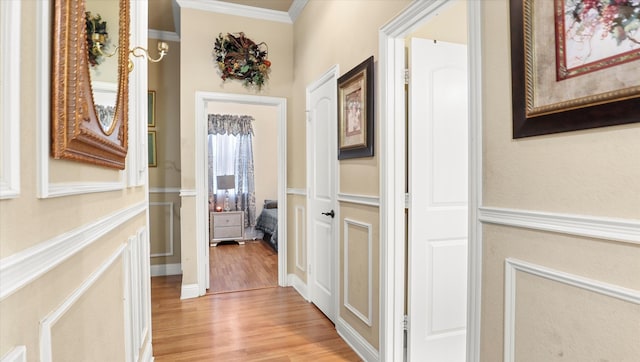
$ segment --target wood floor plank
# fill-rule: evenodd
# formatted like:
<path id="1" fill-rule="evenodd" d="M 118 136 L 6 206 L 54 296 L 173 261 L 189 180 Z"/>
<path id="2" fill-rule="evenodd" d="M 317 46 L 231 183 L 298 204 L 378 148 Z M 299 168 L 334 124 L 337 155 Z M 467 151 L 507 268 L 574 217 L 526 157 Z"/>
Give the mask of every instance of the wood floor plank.
<path id="1" fill-rule="evenodd" d="M 247 241 L 243 246 L 233 242 L 220 244 L 214 247 L 210 247 L 210 273 L 211 287 L 207 292 L 212 294 L 271 287 L 277 287 L 278 259 L 277 253 L 262 240 L 256 241 Z"/>
<path id="2" fill-rule="evenodd" d="M 294 289 L 277 287 L 229 293 L 209 294 L 196 299 L 180 300 L 181 276 L 152 277 L 152 306 L 153 346 L 155 361 L 263 361 L 362 361 L 357 355 L 338 335 L 332 323 L 312 304 L 307 302 Z"/>

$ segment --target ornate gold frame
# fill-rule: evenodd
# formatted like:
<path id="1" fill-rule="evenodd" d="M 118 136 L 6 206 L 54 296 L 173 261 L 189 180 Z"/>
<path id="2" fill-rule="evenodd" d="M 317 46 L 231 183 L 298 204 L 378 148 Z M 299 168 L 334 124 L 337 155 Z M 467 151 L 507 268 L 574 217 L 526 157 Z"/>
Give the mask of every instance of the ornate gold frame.
<path id="1" fill-rule="evenodd" d="M 116 109 L 112 131 L 107 134 L 102 130 L 96 112 L 89 70 L 85 20 L 85 0 L 55 0 L 54 7 L 52 80 L 51 109 L 51 117 L 52 156 L 56 159 L 69 159 L 124 170 L 128 143 L 128 83 L 129 25 L 129 0 L 119 0 L 119 28 L 117 53 L 118 59 L 118 87 L 116 99 Z"/>

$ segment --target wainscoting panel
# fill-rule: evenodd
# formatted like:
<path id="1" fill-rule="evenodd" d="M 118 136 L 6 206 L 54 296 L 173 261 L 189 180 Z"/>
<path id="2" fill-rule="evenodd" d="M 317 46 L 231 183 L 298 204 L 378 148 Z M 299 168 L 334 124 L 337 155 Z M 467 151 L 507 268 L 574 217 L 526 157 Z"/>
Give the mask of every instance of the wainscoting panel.
<path id="1" fill-rule="evenodd" d="M 295 264 L 297 269 L 303 272 L 306 272 L 307 259 L 306 238 L 306 223 L 305 208 L 302 206 L 295 206 L 295 215 L 294 224 L 295 232 L 294 236 L 295 244 Z"/>
<path id="2" fill-rule="evenodd" d="M 344 223 L 344 304 L 345 308 L 355 315 L 367 325 L 372 326 L 373 285 L 372 264 L 372 225 L 354 220 L 345 218 Z"/>
<path id="3" fill-rule="evenodd" d="M 83 297 L 96 282 L 104 275 L 109 272 L 114 263 L 119 259 L 122 259 L 122 255 L 128 245 L 123 243 L 115 252 L 90 275 L 88 279 L 83 282 L 70 296 L 66 298 L 60 306 L 54 310 L 41 320 L 40 325 L 40 361 L 45 362 L 49 362 L 53 360 L 53 349 L 52 330 L 56 325 Z"/>
<path id="4" fill-rule="evenodd" d="M 515 259 L 508 258 L 505 262 L 505 306 L 504 361 L 509 362 L 520 360 L 525 354 L 529 360 L 545 360 L 553 356 L 570 360 L 625 360 L 631 355 L 640 355 L 640 345 L 631 346 L 626 343 L 629 339 L 616 337 L 637 335 L 640 327 L 640 291 L 625 288 Z M 539 349 L 540 345 L 547 346 L 544 350 Z"/>
<path id="5" fill-rule="evenodd" d="M 151 244 L 151 257 L 170 256 L 174 255 L 174 202 L 149 202 L 149 221 L 151 229 L 156 231 L 157 235 L 152 235 Z"/>

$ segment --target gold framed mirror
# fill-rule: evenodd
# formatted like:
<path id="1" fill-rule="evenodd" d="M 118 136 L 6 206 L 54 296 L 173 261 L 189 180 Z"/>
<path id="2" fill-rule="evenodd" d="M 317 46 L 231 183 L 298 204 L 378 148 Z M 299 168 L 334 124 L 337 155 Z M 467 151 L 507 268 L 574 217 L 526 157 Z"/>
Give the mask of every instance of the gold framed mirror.
<path id="1" fill-rule="evenodd" d="M 52 156 L 56 159 L 69 159 L 124 170 L 128 143 L 128 108 L 129 4 L 129 0 L 109 1 L 98 1 L 103 5 L 107 3 L 118 8 L 113 11 L 118 17 L 112 21 L 98 20 L 99 25 L 104 26 L 100 32 L 108 34 L 112 44 L 105 42 L 105 36 L 99 37 L 94 34 L 97 30 L 87 28 L 96 24 L 95 19 L 99 13 L 87 8 L 87 0 L 54 0 L 53 43 L 51 116 Z M 92 39 L 110 46 L 97 51 L 104 51 L 103 58 L 114 58 L 115 72 L 92 69 L 96 62 Z M 113 81 L 98 79 L 102 73 L 113 73 Z M 109 32 L 109 21 L 116 31 Z"/>

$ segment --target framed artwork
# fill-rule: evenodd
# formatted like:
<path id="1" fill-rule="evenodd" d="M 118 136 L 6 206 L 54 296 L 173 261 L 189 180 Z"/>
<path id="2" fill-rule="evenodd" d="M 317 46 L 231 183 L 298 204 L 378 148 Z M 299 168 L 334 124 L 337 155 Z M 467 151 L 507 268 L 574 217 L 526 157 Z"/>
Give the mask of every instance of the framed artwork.
<path id="1" fill-rule="evenodd" d="M 156 135 L 156 131 L 148 131 L 148 166 L 151 167 L 157 167 L 157 152 Z"/>
<path id="2" fill-rule="evenodd" d="M 373 156 L 374 122 L 373 55 L 342 76 L 338 80 L 338 159 L 346 159 Z"/>
<path id="3" fill-rule="evenodd" d="M 156 124 L 155 117 L 156 92 L 152 90 L 148 91 L 148 127 L 155 127 Z"/>
<path id="4" fill-rule="evenodd" d="M 510 0 L 512 89 L 513 137 L 518 138 L 638 122 L 640 118 L 640 31 L 634 24 L 640 24 L 640 2 L 633 0 L 620 0 L 614 4 L 607 0 L 556 0 L 550 1 Z"/>

